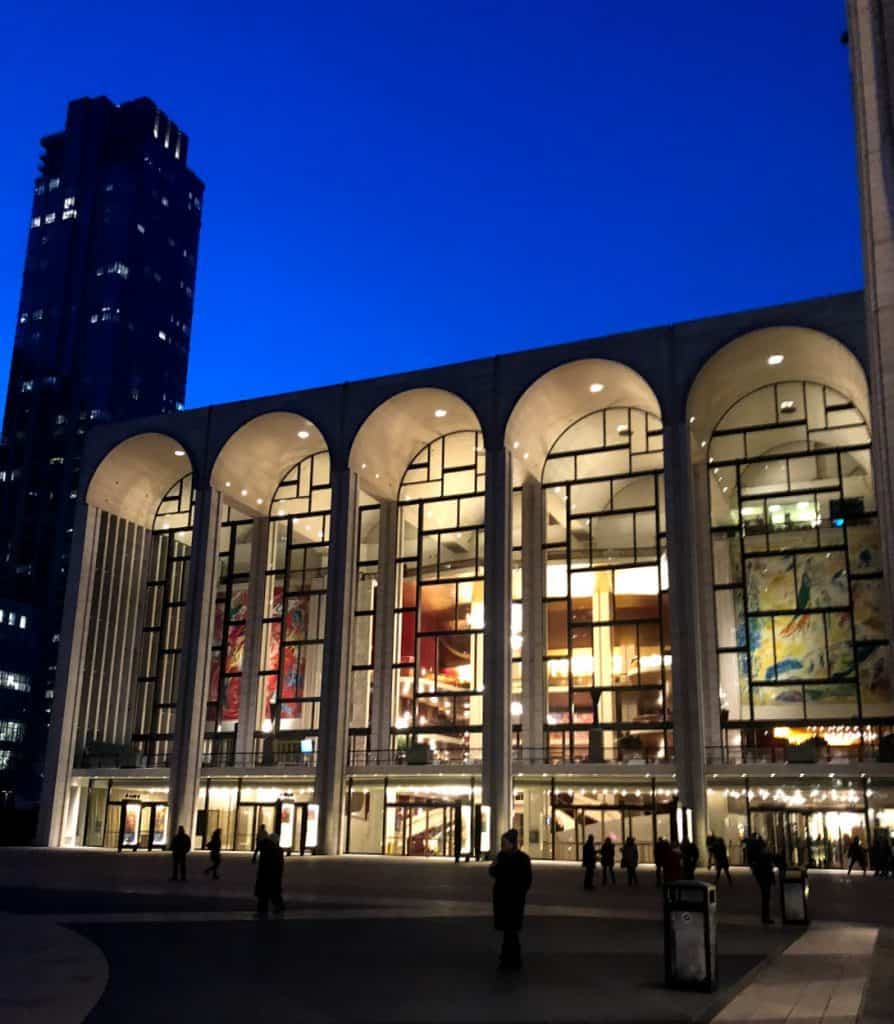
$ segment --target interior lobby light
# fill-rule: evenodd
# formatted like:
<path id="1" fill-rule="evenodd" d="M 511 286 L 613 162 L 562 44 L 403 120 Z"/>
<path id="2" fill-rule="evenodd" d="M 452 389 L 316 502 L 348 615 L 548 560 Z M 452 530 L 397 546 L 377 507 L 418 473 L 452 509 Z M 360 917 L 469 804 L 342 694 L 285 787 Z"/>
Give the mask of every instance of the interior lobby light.
<path id="1" fill-rule="evenodd" d="M 258 498 L 257 500 L 256 498 L 256 504 L 260 505 L 263 503 L 263 499 L 262 498 Z"/>
<path id="2" fill-rule="evenodd" d="M 243 488 L 240 493 L 243 497 L 247 496 L 248 492 L 248 490 Z"/>
<path id="3" fill-rule="evenodd" d="M 773 366 L 780 365 L 784 360 L 784 356 L 781 354 L 771 354 L 767 360 L 768 365 Z"/>
<path id="4" fill-rule="evenodd" d="M 604 390 L 604 384 L 593 382 L 589 387 L 590 392 L 594 394 L 599 393 Z"/>
<path id="5" fill-rule="evenodd" d="M 178 457 L 182 457 L 186 454 L 184 450 L 178 448 L 174 450 L 174 455 Z"/>
<path id="6" fill-rule="evenodd" d="M 434 416 L 437 418 L 444 418 L 447 414 L 446 410 L 442 408 L 439 408 L 434 410 Z"/>
<path id="7" fill-rule="evenodd" d="M 689 423 L 690 425 L 694 423 L 696 419 L 696 417 L 694 415 L 689 417 Z"/>
<path id="8" fill-rule="evenodd" d="M 304 440 L 309 438 L 309 432 L 306 430 L 301 430 L 297 432 L 298 438 Z"/>
<path id="9" fill-rule="evenodd" d="M 231 486 L 231 482 L 230 481 L 226 481 L 225 483 L 225 487 L 229 488 Z"/>

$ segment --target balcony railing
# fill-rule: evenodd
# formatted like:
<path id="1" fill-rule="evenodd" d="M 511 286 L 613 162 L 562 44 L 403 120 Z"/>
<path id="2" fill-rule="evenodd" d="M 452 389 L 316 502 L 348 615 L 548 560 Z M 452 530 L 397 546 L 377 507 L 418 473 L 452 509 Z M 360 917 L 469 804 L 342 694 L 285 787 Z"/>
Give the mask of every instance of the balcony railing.
<path id="1" fill-rule="evenodd" d="M 480 765 L 482 758 L 481 751 L 460 749 L 442 750 L 432 750 L 425 746 L 396 750 L 389 749 L 379 750 L 354 750 L 349 753 L 349 767 L 362 767 L 420 766 L 435 765 Z"/>
<path id="2" fill-rule="evenodd" d="M 637 765 L 666 763 L 673 760 L 673 756 L 658 755 L 644 749 L 627 751 L 622 749 L 617 751 L 606 750 L 603 757 L 595 758 L 586 750 L 572 752 L 554 748 L 516 746 L 512 750 L 512 762 L 547 765 L 587 764 L 596 765 Z"/>
<path id="3" fill-rule="evenodd" d="M 847 746 L 835 746 L 820 744 L 809 746 L 803 744 L 796 746 L 775 745 L 771 746 L 720 746 L 706 747 L 706 763 L 717 765 L 778 764 L 847 764 L 887 760 L 884 748 L 881 752 L 878 742 L 865 741 Z"/>

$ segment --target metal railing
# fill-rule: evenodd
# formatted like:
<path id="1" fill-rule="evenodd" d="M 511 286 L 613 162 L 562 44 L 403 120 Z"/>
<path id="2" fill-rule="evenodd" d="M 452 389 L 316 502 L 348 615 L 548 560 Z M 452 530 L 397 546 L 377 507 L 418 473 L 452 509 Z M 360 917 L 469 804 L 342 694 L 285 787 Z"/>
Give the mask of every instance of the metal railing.
<path id="1" fill-rule="evenodd" d="M 816 745 L 812 750 L 800 750 L 796 747 L 776 746 L 713 746 L 705 748 L 707 764 L 720 765 L 777 764 L 843 764 L 879 761 L 879 746 L 877 742 L 864 741 L 847 747 L 841 746 Z"/>
<path id="2" fill-rule="evenodd" d="M 383 767 L 400 766 L 421 767 L 433 765 L 480 765 L 482 758 L 481 750 L 466 750 L 460 749 L 443 751 L 421 748 L 417 750 L 410 749 L 390 750 L 352 750 L 349 755 L 349 767 Z"/>
<path id="3" fill-rule="evenodd" d="M 512 747 L 512 758 L 514 762 L 545 765 L 588 764 L 598 765 L 609 764 L 628 764 L 632 765 L 657 764 L 673 761 L 673 756 L 658 756 L 644 750 L 632 751 L 616 750 L 605 750 L 603 757 L 597 759 L 590 756 L 588 751 L 571 753 L 560 749 L 540 747 Z"/>

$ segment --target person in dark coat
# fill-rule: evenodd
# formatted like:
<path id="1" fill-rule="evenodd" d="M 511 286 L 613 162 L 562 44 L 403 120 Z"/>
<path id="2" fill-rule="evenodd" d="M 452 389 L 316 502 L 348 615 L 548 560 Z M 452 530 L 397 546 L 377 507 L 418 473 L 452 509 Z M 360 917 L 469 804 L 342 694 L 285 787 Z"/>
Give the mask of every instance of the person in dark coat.
<path id="1" fill-rule="evenodd" d="M 773 858 L 765 844 L 752 862 L 752 872 L 759 886 L 761 894 L 761 919 L 764 924 L 774 924 L 770 914 L 770 901 L 772 887 L 775 883 Z"/>
<path id="2" fill-rule="evenodd" d="M 261 843 L 258 855 L 258 868 L 255 889 L 258 915 L 267 916 L 268 904 L 272 902 L 275 913 L 281 913 L 285 909 L 282 897 L 282 882 L 284 867 L 284 856 L 276 834 L 267 836 Z"/>
<path id="3" fill-rule="evenodd" d="M 602 867 L 602 885 L 606 887 L 608 878 L 610 876 L 612 885 L 616 884 L 614 871 L 615 853 L 615 846 L 610 836 L 607 836 L 600 849 L 600 859 Z"/>
<path id="4" fill-rule="evenodd" d="M 252 860 L 253 865 L 256 862 L 260 852 L 261 845 L 268 837 L 267 830 L 264 824 L 261 824 L 258 829 L 255 842 Z"/>
<path id="5" fill-rule="evenodd" d="M 591 833 L 588 837 L 584 845 L 582 855 L 582 864 L 585 870 L 584 884 L 584 888 L 591 890 L 594 888 L 593 883 L 594 873 L 597 860 L 597 855 L 593 836 Z"/>
<path id="6" fill-rule="evenodd" d="M 637 869 L 639 856 L 636 843 L 632 836 L 628 836 L 622 847 L 621 862 L 621 866 L 627 870 L 627 882 L 628 886 L 638 886 Z"/>
<path id="7" fill-rule="evenodd" d="M 501 838 L 501 849 L 488 870 L 494 880 L 493 897 L 494 926 L 496 930 L 504 932 L 499 964 L 502 969 L 521 969 L 521 954 L 519 933 L 522 928 L 526 895 L 532 884 L 532 874 L 530 858 L 518 847 L 518 831 L 510 828 Z"/>
<path id="8" fill-rule="evenodd" d="M 215 880 L 219 878 L 219 869 L 221 861 L 221 850 L 222 846 L 221 829 L 219 828 L 214 830 L 210 841 L 207 846 L 210 853 L 210 865 L 203 871 L 206 875 L 210 873 Z"/>
<path id="9" fill-rule="evenodd" d="M 661 886 L 664 876 L 664 870 L 666 866 L 667 856 L 670 851 L 670 845 L 664 837 L 660 837 L 656 840 L 654 853 L 656 870 L 656 885 Z"/>
<path id="10" fill-rule="evenodd" d="M 688 838 L 684 838 L 680 846 L 681 865 L 684 879 L 692 881 L 695 877 L 695 873 L 696 867 L 700 858 L 700 853 L 696 844 Z"/>
<path id="11" fill-rule="evenodd" d="M 866 851 L 861 842 L 859 836 L 855 836 L 851 841 L 848 850 L 849 864 L 847 874 L 849 877 L 855 863 L 861 868 L 865 877 L 867 868 Z"/>
<path id="12" fill-rule="evenodd" d="M 752 832 L 749 837 L 745 840 L 744 846 L 746 863 L 752 869 L 762 851 L 766 849 L 766 845 L 762 837 L 757 832 Z"/>
<path id="13" fill-rule="evenodd" d="M 171 843 L 170 847 L 173 858 L 173 871 L 171 881 L 180 880 L 186 882 L 186 859 L 191 847 L 191 841 L 181 824 Z"/>
<path id="14" fill-rule="evenodd" d="M 732 885 L 729 857 L 724 839 L 721 837 L 714 837 L 712 847 L 715 870 L 715 879 L 714 884 L 717 884 L 722 873 L 725 873 L 729 884 Z"/>

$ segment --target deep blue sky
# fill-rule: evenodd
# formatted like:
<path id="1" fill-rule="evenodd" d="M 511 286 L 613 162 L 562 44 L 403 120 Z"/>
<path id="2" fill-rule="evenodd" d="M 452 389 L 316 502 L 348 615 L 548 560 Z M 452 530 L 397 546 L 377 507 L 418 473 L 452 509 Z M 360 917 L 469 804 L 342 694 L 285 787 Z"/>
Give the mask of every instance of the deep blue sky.
<path id="1" fill-rule="evenodd" d="M 840 45 L 845 0 L 751 0 L 747 2 L 480 2 L 273 2 L 31 3 L 0 4 L 0 91 L 3 132 L 0 197 L 0 389 L 6 386 L 39 137 L 63 126 L 68 99 L 104 93 L 117 102 L 148 94 L 191 135 L 191 165 L 207 183 L 187 403 L 197 405 L 401 370 L 861 287 L 859 226 L 846 47 Z"/>

